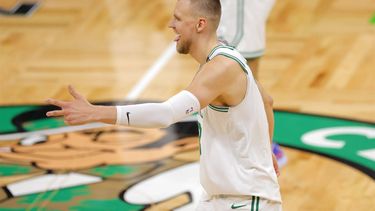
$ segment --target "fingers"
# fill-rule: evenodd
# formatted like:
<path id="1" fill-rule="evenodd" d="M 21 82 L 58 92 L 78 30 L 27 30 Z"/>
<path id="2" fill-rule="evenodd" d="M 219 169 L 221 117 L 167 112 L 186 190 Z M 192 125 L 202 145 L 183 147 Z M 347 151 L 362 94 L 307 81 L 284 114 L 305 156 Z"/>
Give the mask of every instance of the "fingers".
<path id="1" fill-rule="evenodd" d="M 64 110 L 53 110 L 55 111 L 50 111 L 45 114 L 49 117 L 58 117 L 63 116 L 64 118 L 64 123 L 67 125 L 76 125 L 85 123 L 78 118 L 73 116 Z"/>
<path id="2" fill-rule="evenodd" d="M 68 88 L 70 94 L 76 99 L 80 99 L 83 97 L 72 87 L 74 86 L 69 85 Z"/>
<path id="3" fill-rule="evenodd" d="M 46 103 L 60 107 L 63 107 L 68 103 L 60 100 L 58 100 L 49 98 L 49 99 L 46 100 Z"/>
<path id="4" fill-rule="evenodd" d="M 45 114 L 49 117 L 55 117 L 64 116 L 65 114 L 64 110 L 53 110 L 55 111 L 50 111 Z"/>

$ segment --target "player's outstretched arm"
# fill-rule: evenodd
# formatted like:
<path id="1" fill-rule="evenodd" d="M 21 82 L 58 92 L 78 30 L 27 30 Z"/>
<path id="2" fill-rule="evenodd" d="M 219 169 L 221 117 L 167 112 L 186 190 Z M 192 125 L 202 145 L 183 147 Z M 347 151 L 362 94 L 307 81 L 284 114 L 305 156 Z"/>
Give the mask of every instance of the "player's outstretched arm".
<path id="1" fill-rule="evenodd" d="M 75 98 L 71 101 L 64 101 L 53 99 L 48 99 L 47 103 L 60 107 L 62 109 L 47 112 L 47 116 L 52 117 L 63 116 L 66 124 L 73 125 L 95 122 L 102 122 L 112 124 L 126 125 L 127 126 L 149 128 L 163 128 L 181 120 L 200 110 L 200 105 L 198 99 L 191 93 L 185 90 L 175 95 L 166 101 L 161 103 L 149 103 L 120 106 L 101 106 L 93 105 L 86 100 L 82 95 L 75 91 L 73 87 L 69 86 L 69 93 Z"/>

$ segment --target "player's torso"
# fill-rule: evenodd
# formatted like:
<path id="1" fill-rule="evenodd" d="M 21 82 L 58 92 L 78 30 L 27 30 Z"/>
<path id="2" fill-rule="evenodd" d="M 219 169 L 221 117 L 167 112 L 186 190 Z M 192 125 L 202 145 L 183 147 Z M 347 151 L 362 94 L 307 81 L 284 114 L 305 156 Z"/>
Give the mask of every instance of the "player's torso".
<path id="1" fill-rule="evenodd" d="M 212 58 L 218 55 L 224 55 L 239 62 L 244 71 L 248 71 L 246 76 L 247 82 L 245 89 L 245 95 L 239 104 L 231 107 L 216 105 L 212 103 L 201 111 L 199 116 L 201 156 L 200 160 L 201 164 L 201 183 L 209 194 L 221 194 L 244 195 L 255 194 L 276 200 L 279 200 L 278 190 L 278 186 L 272 163 L 267 121 L 261 96 L 244 58 L 235 50 L 228 47 L 222 47 L 214 52 L 211 56 Z M 263 188 L 264 184 L 272 189 Z M 252 183 L 251 180 L 258 181 L 260 183 Z"/>

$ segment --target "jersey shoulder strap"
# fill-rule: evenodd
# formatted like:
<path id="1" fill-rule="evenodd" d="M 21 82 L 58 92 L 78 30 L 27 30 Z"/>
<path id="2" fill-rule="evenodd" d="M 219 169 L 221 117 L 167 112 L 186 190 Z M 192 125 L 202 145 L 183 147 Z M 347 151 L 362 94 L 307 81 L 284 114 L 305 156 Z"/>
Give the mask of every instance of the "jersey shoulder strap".
<path id="1" fill-rule="evenodd" d="M 246 59 L 234 48 L 230 46 L 223 45 L 219 45 L 215 47 L 208 56 L 207 58 L 207 62 L 211 60 L 216 56 L 221 55 L 233 60 L 237 62 L 241 67 L 246 74 L 248 74 L 250 70 L 250 68 L 248 67 Z"/>

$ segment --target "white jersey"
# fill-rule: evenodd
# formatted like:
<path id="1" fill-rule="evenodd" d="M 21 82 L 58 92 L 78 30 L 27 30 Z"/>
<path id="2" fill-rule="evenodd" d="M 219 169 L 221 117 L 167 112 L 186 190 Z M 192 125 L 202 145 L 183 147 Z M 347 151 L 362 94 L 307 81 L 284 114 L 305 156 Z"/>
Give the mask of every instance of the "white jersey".
<path id="1" fill-rule="evenodd" d="M 275 0 L 221 0 L 222 8 L 222 15 L 218 31 L 219 37 L 226 40 L 230 45 L 237 48 L 245 58 L 255 58 L 263 55 L 265 47 L 265 39 L 266 21 L 271 10 Z"/>
<path id="2" fill-rule="evenodd" d="M 209 60 L 218 55 L 222 55 L 234 60 L 239 63 L 242 68 L 247 74 L 247 89 L 245 97 L 240 104 L 232 107 L 227 107 L 210 105 L 203 109 L 198 116 L 200 135 L 200 150 L 201 154 L 200 161 L 200 174 L 201 184 L 209 196 L 222 195 L 245 195 L 256 196 L 274 201 L 281 202 L 280 192 L 276 174 L 273 166 L 271 149 L 269 137 L 267 120 L 261 95 L 254 79 L 244 57 L 235 49 L 227 46 L 219 46 L 212 50 L 212 51 L 207 59 Z"/>

